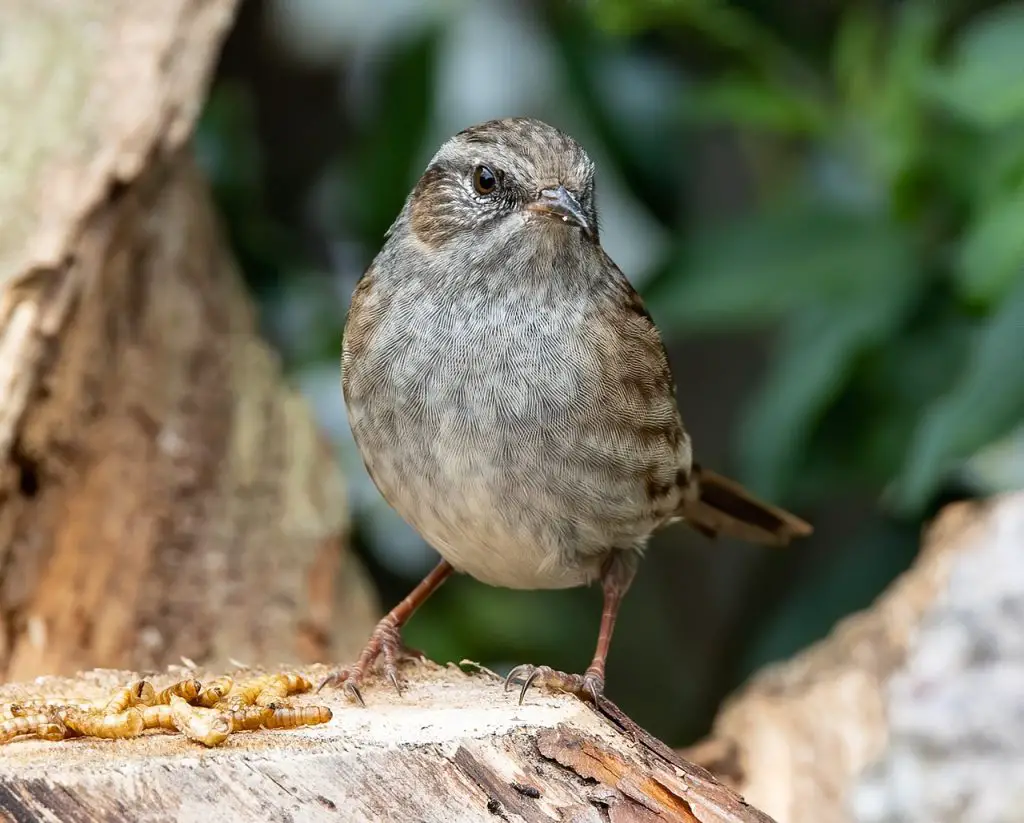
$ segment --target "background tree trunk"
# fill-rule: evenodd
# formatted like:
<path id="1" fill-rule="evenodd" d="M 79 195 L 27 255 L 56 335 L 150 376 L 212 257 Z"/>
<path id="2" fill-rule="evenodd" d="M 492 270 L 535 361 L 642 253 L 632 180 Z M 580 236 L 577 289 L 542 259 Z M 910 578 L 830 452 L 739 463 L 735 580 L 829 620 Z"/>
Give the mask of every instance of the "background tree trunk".
<path id="1" fill-rule="evenodd" d="M 187 146 L 219 46 L 234 16 L 234 0 L 119 0 L 101 3 L 56 3 L 14 0 L 0 7 L 0 281 L 0 674 L 15 680 L 97 666 L 161 668 L 181 655 L 214 663 L 233 657 L 249 663 L 343 659 L 355 654 L 373 623 L 378 608 L 359 563 L 347 553 L 345 488 L 330 446 L 319 434 L 304 403 L 284 382 L 273 354 L 257 337 L 252 308 L 219 234 L 207 193 Z"/>
<path id="2" fill-rule="evenodd" d="M 682 753 L 711 769 L 758 806 L 786 823 L 1010 823 L 1021 820 L 1021 788 L 1024 784 L 1024 716 L 1021 711 L 1024 658 L 1021 625 L 1024 614 L 1024 493 L 1015 493 L 981 504 L 957 504 L 945 510 L 930 531 L 918 561 L 869 609 L 842 621 L 828 638 L 787 662 L 764 670 L 728 702 L 717 719 L 711 737 Z"/>

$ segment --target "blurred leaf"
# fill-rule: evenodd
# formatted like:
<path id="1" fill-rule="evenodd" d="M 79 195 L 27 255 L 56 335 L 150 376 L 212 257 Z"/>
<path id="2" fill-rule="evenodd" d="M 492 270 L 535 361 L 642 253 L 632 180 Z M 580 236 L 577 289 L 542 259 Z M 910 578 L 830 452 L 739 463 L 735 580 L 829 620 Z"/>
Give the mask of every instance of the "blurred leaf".
<path id="1" fill-rule="evenodd" d="M 902 468 L 908 448 L 921 421 L 921 410 L 938 401 L 949 389 L 951 377 L 964 368 L 976 328 L 960 307 L 950 301 L 950 294 L 932 282 L 915 307 L 915 315 L 883 348 L 874 352 L 861 369 L 845 400 L 844 410 L 857 425 L 854 453 L 847 455 L 847 459 L 856 460 L 873 487 L 880 488 L 898 474 Z M 850 441 L 850 434 L 847 430 L 838 435 Z"/>
<path id="2" fill-rule="evenodd" d="M 786 494 L 785 482 L 793 471 L 820 415 L 834 397 L 846 387 L 851 371 L 858 356 L 868 348 L 881 345 L 897 329 L 915 293 L 913 278 L 893 281 L 890 288 L 873 289 L 841 305 L 818 304 L 805 309 L 789 322 L 773 359 L 771 369 L 758 395 L 752 399 L 739 433 L 741 469 L 747 482 L 767 498 L 780 499 Z"/>
<path id="3" fill-rule="evenodd" d="M 629 33 L 671 22 L 688 25 L 696 28 L 715 42 L 741 50 L 750 49 L 752 45 L 762 42 L 767 36 L 758 23 L 743 9 L 723 0 L 592 0 L 591 7 L 596 22 L 610 31 L 621 33 Z"/>
<path id="4" fill-rule="evenodd" d="M 845 13 L 840 24 L 833 49 L 832 73 L 841 98 L 860 108 L 877 90 L 882 33 L 881 21 L 873 10 L 861 5 L 855 5 Z"/>
<path id="5" fill-rule="evenodd" d="M 1024 6 L 1016 3 L 998 6 L 980 15 L 958 38 L 951 63 L 945 68 L 934 71 L 927 85 L 934 99 L 956 114 L 982 127 L 1001 126 L 1024 115 L 1024 84 L 1018 81 L 1024 73 Z"/>
<path id="6" fill-rule="evenodd" d="M 867 10 L 850 11 L 838 39 L 834 70 L 845 105 L 838 123 L 836 149 L 854 160 L 862 175 L 875 184 L 872 188 L 885 192 L 897 215 L 915 215 L 918 205 L 915 198 L 920 170 L 930 136 L 926 128 L 920 90 L 922 79 L 930 69 L 941 20 L 932 3 L 908 2 L 901 5 L 889 32 L 883 42 L 879 22 Z"/>
<path id="7" fill-rule="evenodd" d="M 950 141 L 949 152 L 952 155 L 944 182 L 955 195 L 964 194 L 975 203 L 982 204 L 994 200 L 1005 198 L 1010 190 L 1018 190 L 1024 186 L 1024 120 L 979 136 L 975 133 L 968 135 L 958 135 L 959 141 Z"/>
<path id="8" fill-rule="evenodd" d="M 1024 261 L 1024 186 L 986 203 L 973 224 L 968 227 L 959 250 L 957 272 L 959 284 L 965 296 L 973 302 L 988 305 L 998 302 L 1013 286 L 1020 277 Z"/>
<path id="9" fill-rule="evenodd" d="M 608 161 L 613 163 L 623 184 L 665 222 L 671 224 L 678 220 L 681 205 L 679 194 L 692 170 L 690 145 L 696 136 L 678 122 L 674 106 L 665 103 L 689 92 L 688 74 L 669 56 L 631 50 L 619 39 L 588 26 L 580 26 L 578 10 L 568 4 L 550 4 L 545 7 L 556 35 L 554 39 L 562 59 L 568 92 L 583 112 Z"/>
<path id="10" fill-rule="evenodd" d="M 1024 424 L 1014 428 L 1008 436 L 999 439 L 972 456 L 965 467 L 964 479 L 983 496 L 993 495 L 1024 489 Z"/>
<path id="11" fill-rule="evenodd" d="M 931 137 L 926 132 L 921 101 L 921 86 L 932 67 L 931 62 L 939 34 L 941 20 L 934 3 L 908 2 L 900 6 L 884 60 L 883 81 L 876 92 L 876 115 L 875 166 L 891 186 L 898 186 L 902 179 L 920 161 L 923 143 Z"/>
<path id="12" fill-rule="evenodd" d="M 818 79 L 816 75 L 798 53 L 792 49 L 772 31 L 741 5 L 723 0 L 591 0 L 590 6 L 594 21 L 609 31 L 622 35 L 650 29 L 662 30 L 669 24 L 684 25 L 699 33 L 712 44 L 732 51 L 747 64 L 768 75 L 773 74 L 781 68 L 795 70 L 806 80 Z"/>
<path id="13" fill-rule="evenodd" d="M 377 245 L 384 232 L 401 209 L 405 198 L 422 169 L 420 153 L 431 113 L 435 76 L 435 59 L 439 35 L 434 28 L 427 28 L 400 49 L 393 50 L 388 56 L 388 62 L 378 68 L 380 73 L 377 97 L 380 105 L 373 115 L 342 175 L 346 187 L 351 194 L 349 201 L 349 219 L 356 225 L 361 236 Z"/>
<path id="14" fill-rule="evenodd" d="M 965 362 L 972 328 L 960 309 L 949 302 L 951 290 L 922 279 L 896 329 L 876 346 L 864 345 L 850 365 L 841 391 L 831 397 L 807 435 L 798 463 L 791 466 L 787 487 L 790 500 L 819 500 L 854 495 L 874 495 L 901 470 L 909 442 L 921 419 L 921 410 L 949 390 L 950 374 L 956 374 Z"/>
<path id="15" fill-rule="evenodd" d="M 755 77 L 733 76 L 705 84 L 694 92 L 686 101 L 684 114 L 693 119 L 714 123 L 722 122 L 745 128 L 776 132 L 789 135 L 808 135 L 822 133 L 829 123 L 829 113 L 823 105 L 812 97 Z"/>
<path id="16" fill-rule="evenodd" d="M 273 218 L 268 207 L 265 186 L 265 171 L 251 90 L 237 82 L 221 81 L 213 88 L 197 125 L 194 141 L 198 161 L 210 181 L 211 189 L 226 228 L 226 232 L 249 285 L 258 291 L 271 291 L 280 284 L 283 272 L 299 264 L 300 256 L 288 227 L 283 226 Z"/>
<path id="17" fill-rule="evenodd" d="M 799 203 L 765 211 L 695 236 L 677 271 L 654 282 L 646 294 L 661 323 L 690 331 L 701 329 L 744 328 L 763 326 L 793 310 L 823 302 L 857 299 L 878 288 L 890 289 L 895 280 L 917 277 L 913 254 L 906 237 L 880 215 L 840 209 L 823 204 Z"/>
<path id="18" fill-rule="evenodd" d="M 254 106 L 249 90 L 237 83 L 221 81 L 212 89 L 197 125 L 194 141 L 198 160 L 212 185 L 221 191 L 250 195 L 255 192 L 261 192 L 264 172 L 261 149 L 257 135 Z"/>
<path id="19" fill-rule="evenodd" d="M 929 409 L 915 433 L 902 475 L 894 491 L 894 504 L 908 512 L 919 509 L 953 463 L 1009 432 L 1024 416 L 1024 277 L 1018 277 L 1014 290 L 980 330 L 968 362 L 953 389 Z"/>
<path id="20" fill-rule="evenodd" d="M 887 51 L 884 57 L 890 85 L 902 87 L 907 90 L 919 91 L 918 84 L 927 72 L 932 68 L 935 50 L 938 45 L 944 19 L 940 11 L 941 6 L 929 0 L 917 0 L 900 4 L 897 11 Z"/>

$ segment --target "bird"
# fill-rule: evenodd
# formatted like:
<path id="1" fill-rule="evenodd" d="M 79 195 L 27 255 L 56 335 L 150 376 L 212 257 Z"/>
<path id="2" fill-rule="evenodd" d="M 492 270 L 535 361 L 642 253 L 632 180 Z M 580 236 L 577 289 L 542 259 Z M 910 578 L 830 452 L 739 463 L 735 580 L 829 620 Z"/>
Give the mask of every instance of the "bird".
<path id="1" fill-rule="evenodd" d="M 594 657 L 582 675 L 524 662 L 507 673 L 506 690 L 520 685 L 520 703 L 532 685 L 572 693 L 598 704 L 604 695 L 606 662 L 616 618 L 651 534 L 679 520 L 708 537 L 726 536 L 777 547 L 810 534 L 813 527 L 792 513 L 758 499 L 739 484 L 698 464 L 679 412 L 676 389 L 662 338 L 639 294 L 600 244 L 594 164 L 582 146 L 566 133 L 534 117 L 513 117 L 485 121 L 459 131 L 438 148 L 387 232 L 382 246 L 354 289 L 343 332 L 341 380 L 350 429 L 366 470 L 383 497 L 441 556 L 436 568 L 378 623 L 355 663 L 335 670 L 319 685 L 339 687 L 362 705 L 366 674 L 378 668 L 401 694 L 398 665 L 408 653 L 399 633 L 412 614 L 452 573 L 462 573 L 490 586 L 537 591 L 601 584 L 603 605 Z"/>

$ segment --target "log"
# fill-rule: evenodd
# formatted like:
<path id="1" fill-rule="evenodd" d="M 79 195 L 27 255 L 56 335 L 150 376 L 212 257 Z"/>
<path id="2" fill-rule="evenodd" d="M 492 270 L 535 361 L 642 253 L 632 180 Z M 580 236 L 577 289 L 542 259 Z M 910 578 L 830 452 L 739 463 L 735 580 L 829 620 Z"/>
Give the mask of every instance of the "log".
<path id="1" fill-rule="evenodd" d="M 185 654 L 205 662 L 345 659 L 357 653 L 380 609 L 361 565 L 348 553 L 345 487 L 330 446 L 319 433 L 309 410 L 283 378 L 277 359 L 257 335 L 254 312 L 223 240 L 188 143 L 221 42 L 233 18 L 236 0 L 110 0 L 101 4 L 11 0 L 0 6 L 0 320 L 0 676 L 17 679 L 94 667 L 161 667 Z"/>
<path id="2" fill-rule="evenodd" d="M 930 529 L 916 564 L 887 590 L 870 609 L 844 620 L 827 639 L 787 662 L 764 670 L 722 708 L 709 738 L 684 751 L 760 807 L 786 823 L 1000 823 L 1020 820 L 1020 787 L 1024 785 L 1024 715 L 1020 710 L 1024 681 L 1024 492 L 980 503 L 960 503 L 945 509 Z"/>
<path id="3" fill-rule="evenodd" d="M 76 739 L 54 742 L 25 739 L 7 744 L 0 758 L 0 818 L 15 821 L 232 821 L 496 821 L 598 823 L 771 823 L 771 818 L 750 807 L 701 768 L 685 762 L 630 721 L 610 702 L 601 714 L 575 697 L 534 690 L 520 706 L 515 692 L 506 692 L 498 676 L 473 664 L 444 667 L 423 661 L 407 667 L 408 682 L 402 697 L 381 682 L 365 689 L 366 709 L 353 706 L 335 689 L 294 699 L 300 704 L 325 704 L 334 711 L 330 723 L 295 730 L 237 733 L 218 748 L 206 749 L 177 735 L 157 732 L 129 740 Z M 28 694 L 101 696 L 139 676 L 133 672 L 93 671 L 74 679 L 44 677 L 33 683 L 0 687 L 0 701 L 21 700 Z M 301 672 L 315 683 L 329 670 L 317 665 Z M 163 675 L 165 681 L 182 676 L 177 671 Z"/>

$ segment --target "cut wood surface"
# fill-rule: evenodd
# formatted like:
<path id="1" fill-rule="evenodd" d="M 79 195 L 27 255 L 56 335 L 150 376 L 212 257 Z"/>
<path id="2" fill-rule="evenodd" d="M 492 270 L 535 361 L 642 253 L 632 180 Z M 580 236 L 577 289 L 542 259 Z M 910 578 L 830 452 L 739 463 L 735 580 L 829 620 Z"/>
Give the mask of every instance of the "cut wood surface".
<path id="1" fill-rule="evenodd" d="M 7 0 L 0 4 L 0 397 L 0 675 L 15 679 L 100 666 L 163 666 L 183 655 L 222 666 L 230 655 L 254 662 L 344 659 L 355 655 L 378 616 L 379 606 L 359 562 L 348 553 L 346 491 L 330 444 L 320 435 L 308 407 L 286 383 L 273 352 L 259 339 L 252 305 L 222 240 L 204 182 L 192 162 L 188 142 L 219 48 L 235 14 L 235 0 L 110 0 L 101 4 Z"/>
<path id="2" fill-rule="evenodd" d="M 155 732 L 130 740 L 13 741 L 0 749 L 0 819 L 23 821 L 306 821 L 572 821 L 576 823 L 653 823 L 660 820 L 693 823 L 771 823 L 771 818 L 748 806 L 699 767 L 689 765 L 629 721 L 611 704 L 603 715 L 575 697 L 532 690 L 522 706 L 495 675 L 471 665 L 469 672 L 425 662 L 406 666 L 408 682 L 402 697 L 379 680 L 365 689 L 366 709 L 351 704 L 335 689 L 293 698 L 295 704 L 327 704 L 334 713 L 330 723 L 296 730 L 236 733 L 219 748 L 206 749 L 177 735 Z M 11 702 L 45 694 L 101 697 L 141 675 L 104 669 L 72 678 L 48 678 L 0 687 L 0 701 Z M 316 683 L 329 670 L 320 666 L 299 670 Z M 153 679 L 161 686 L 184 675 L 179 669 Z M 202 680 L 207 673 L 189 671 Z"/>
<path id="3" fill-rule="evenodd" d="M 1015 493 L 984 503 L 954 505 L 943 511 L 928 533 L 917 561 L 868 609 L 841 622 L 827 639 L 787 662 L 764 670 L 726 703 L 708 739 L 683 753 L 705 765 L 753 802 L 785 823 L 1007 823 L 1021 820 L 1021 788 L 1024 784 L 1024 514 L 1024 493 Z"/>

